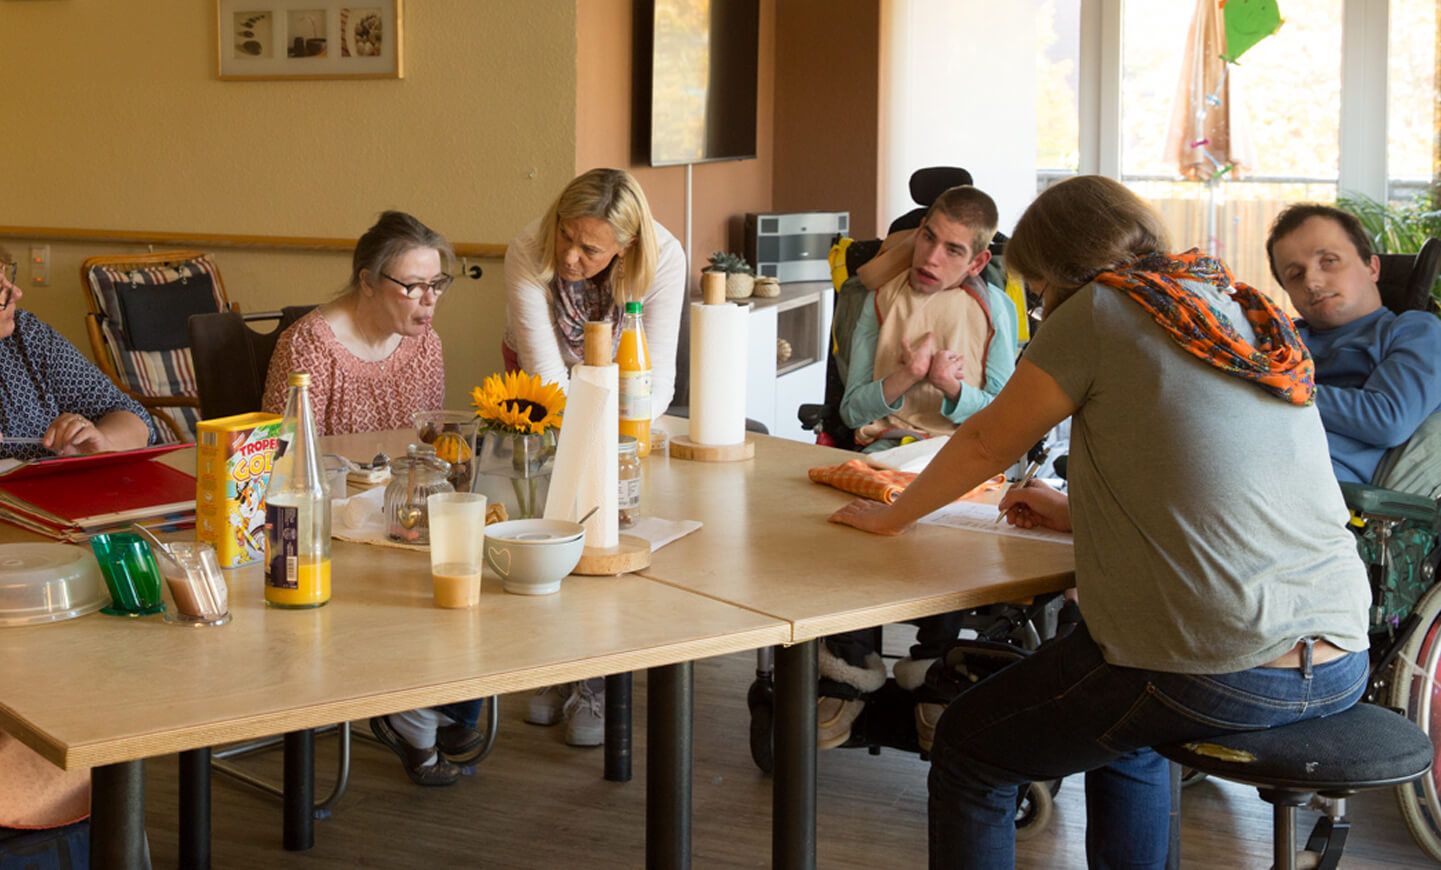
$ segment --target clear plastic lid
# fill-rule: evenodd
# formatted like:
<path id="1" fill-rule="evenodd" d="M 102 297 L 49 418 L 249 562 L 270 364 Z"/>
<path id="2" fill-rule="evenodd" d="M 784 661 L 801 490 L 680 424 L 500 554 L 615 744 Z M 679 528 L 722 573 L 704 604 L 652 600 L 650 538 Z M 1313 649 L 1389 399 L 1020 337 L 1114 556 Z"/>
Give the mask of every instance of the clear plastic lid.
<path id="1" fill-rule="evenodd" d="M 0 626 L 26 625 L 70 619 L 94 612 L 109 603 L 110 598 L 95 560 L 87 549 L 59 543 L 0 543 Z"/>

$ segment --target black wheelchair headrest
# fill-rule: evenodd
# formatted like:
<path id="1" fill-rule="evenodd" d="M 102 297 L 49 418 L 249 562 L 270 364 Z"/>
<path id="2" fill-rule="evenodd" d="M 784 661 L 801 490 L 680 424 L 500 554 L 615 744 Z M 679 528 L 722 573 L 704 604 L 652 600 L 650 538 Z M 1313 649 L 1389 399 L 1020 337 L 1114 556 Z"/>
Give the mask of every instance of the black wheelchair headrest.
<path id="1" fill-rule="evenodd" d="M 1383 303 L 1393 311 L 1402 312 L 1410 310 L 1431 310 L 1434 306 L 1432 290 L 1441 271 L 1441 239 L 1430 238 L 1417 254 L 1379 254 L 1381 268 L 1378 283 Z"/>
<path id="2" fill-rule="evenodd" d="M 957 167 L 927 167 L 915 171 L 910 178 L 909 188 L 913 201 L 923 208 L 928 208 L 942 192 L 950 188 L 961 185 L 970 185 L 974 184 L 972 176 L 967 170 Z"/>

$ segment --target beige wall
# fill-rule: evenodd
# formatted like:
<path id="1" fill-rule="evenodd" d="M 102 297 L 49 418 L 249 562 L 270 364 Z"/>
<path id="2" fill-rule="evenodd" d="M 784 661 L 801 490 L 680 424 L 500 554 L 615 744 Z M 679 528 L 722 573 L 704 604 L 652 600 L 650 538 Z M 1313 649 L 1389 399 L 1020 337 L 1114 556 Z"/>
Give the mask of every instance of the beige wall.
<path id="1" fill-rule="evenodd" d="M 599 166 L 630 168 L 644 188 L 656 219 L 684 241 L 685 166 L 653 167 L 632 162 L 631 136 L 632 56 L 632 0 L 581 0 L 577 3 L 575 168 L 578 172 Z M 693 166 L 693 250 L 692 285 L 710 253 L 717 250 L 743 251 L 743 214 L 772 209 L 776 32 L 776 0 L 761 0 L 758 88 L 757 159 L 699 164 Z"/>
<path id="2" fill-rule="evenodd" d="M 776 9 L 774 207 L 778 211 L 845 210 L 851 213 L 852 237 L 873 238 L 885 229 L 877 226 L 878 183 L 880 6 L 875 0 L 783 0 Z"/>
<path id="3" fill-rule="evenodd" d="M 167 0 L 66 0 L 59 2 L 4 2 L 0 15 L 0 94 L 4 95 L 6 135 L 0 136 L 0 225 L 355 237 L 385 208 L 407 209 L 457 242 L 504 243 L 543 207 L 576 168 L 576 5 L 548 0 L 411 0 L 405 11 L 405 78 L 398 80 L 223 82 L 215 78 L 215 3 Z M 469 386 L 500 365 L 498 346 L 504 323 L 499 262 L 486 262 L 482 281 L 461 281 L 445 300 L 436 323 L 446 348 L 448 403 L 461 404 Z M 269 252 L 217 248 L 213 250 L 232 297 L 250 311 L 321 299 L 339 289 L 347 277 L 349 255 Z M 41 288 L 24 281 L 25 305 L 86 350 L 77 264 L 84 256 L 125 249 L 111 244 L 53 243 L 52 285 Z M 0 239 L 0 244 L 23 259 L 30 243 L 24 239 Z"/>

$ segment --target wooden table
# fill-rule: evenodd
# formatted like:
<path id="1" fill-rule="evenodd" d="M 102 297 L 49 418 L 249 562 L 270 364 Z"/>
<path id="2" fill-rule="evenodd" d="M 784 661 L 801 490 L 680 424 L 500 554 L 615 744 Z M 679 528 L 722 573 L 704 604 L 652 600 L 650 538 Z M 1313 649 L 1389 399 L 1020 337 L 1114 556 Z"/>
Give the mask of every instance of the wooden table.
<path id="1" fill-rule="evenodd" d="M 143 758 L 279 733 L 298 734 L 329 724 L 642 668 L 651 668 L 651 763 L 647 791 L 647 848 L 653 862 L 672 867 L 689 861 L 691 660 L 785 642 L 791 631 L 784 621 L 633 575 L 611 578 L 568 578 L 560 594 L 537 597 L 504 594 L 493 576 L 486 576 L 478 608 L 451 612 L 433 607 L 426 553 L 336 542 L 333 551 L 334 600 L 316 611 L 282 611 L 265 609 L 258 566 L 232 577 L 230 624 L 210 630 L 169 625 L 154 617 L 136 620 L 96 614 L 67 622 L 0 630 L 0 725 L 61 768 L 92 767 L 92 854 L 95 866 L 139 866 L 143 859 Z M 0 526 L 0 543 L 36 539 L 12 527 Z"/>
<path id="2" fill-rule="evenodd" d="M 853 453 L 764 436 L 755 437 L 756 453 L 753 461 L 726 463 L 689 462 L 654 456 L 645 461 L 642 514 L 702 520 L 705 528 L 658 551 L 645 575 L 674 586 L 788 621 L 793 631 L 788 643 L 777 652 L 773 857 L 775 867 L 814 867 L 815 837 L 817 639 L 833 633 L 994 603 L 1020 601 L 1073 586 L 1074 553 L 1069 546 L 924 524 L 898 537 L 877 537 L 826 522 L 826 517 L 852 497 L 808 480 L 807 469 L 855 458 Z M 683 431 L 684 421 L 667 421 L 670 431 Z"/>

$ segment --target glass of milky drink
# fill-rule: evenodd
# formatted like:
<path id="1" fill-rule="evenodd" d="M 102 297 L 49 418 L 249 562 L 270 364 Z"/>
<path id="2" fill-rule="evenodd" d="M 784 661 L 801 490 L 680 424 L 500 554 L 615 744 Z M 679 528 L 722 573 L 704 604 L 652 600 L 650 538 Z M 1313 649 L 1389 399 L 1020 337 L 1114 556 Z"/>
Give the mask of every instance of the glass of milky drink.
<path id="1" fill-rule="evenodd" d="M 483 495 L 463 492 L 442 492 L 430 495 L 427 500 L 431 562 L 435 604 L 442 608 L 467 608 L 479 604 L 487 498 Z"/>

